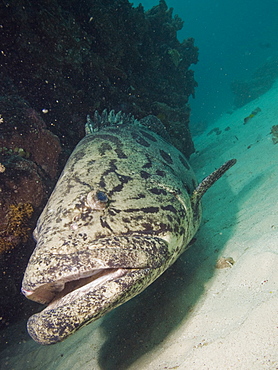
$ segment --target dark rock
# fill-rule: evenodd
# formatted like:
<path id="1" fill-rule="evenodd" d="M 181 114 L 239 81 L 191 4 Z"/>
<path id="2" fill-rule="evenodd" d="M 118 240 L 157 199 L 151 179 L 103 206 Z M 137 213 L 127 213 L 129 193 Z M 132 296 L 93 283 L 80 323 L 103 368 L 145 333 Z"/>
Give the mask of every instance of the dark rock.
<path id="1" fill-rule="evenodd" d="M 10 77 L 18 94 L 23 98 L 38 112 L 47 112 L 44 116 L 47 127 L 61 139 L 63 145 L 71 151 L 84 134 L 84 124 L 87 114 L 93 114 L 95 109 L 101 111 L 105 108 L 125 111 L 140 119 L 150 114 L 159 115 L 156 103 L 167 104 L 171 109 L 179 110 L 184 119 L 180 121 L 181 125 L 177 139 L 187 144 L 181 149 L 187 157 L 194 151 L 189 130 L 184 130 L 184 126 L 188 127 L 189 111 L 187 105 L 189 96 L 194 94 L 194 89 L 197 85 L 189 66 L 198 61 L 198 50 L 194 45 L 194 40 L 191 38 L 180 43 L 177 38 L 177 31 L 184 25 L 180 18 L 172 15 L 173 9 L 169 9 L 164 1 L 160 0 L 159 5 L 144 13 L 142 6 L 135 8 L 126 0 L 112 0 L 87 2 L 74 0 L 46 2 L 42 0 L 30 3 L 20 0 L 13 0 L 8 3 L 1 2 L 1 73 Z"/>

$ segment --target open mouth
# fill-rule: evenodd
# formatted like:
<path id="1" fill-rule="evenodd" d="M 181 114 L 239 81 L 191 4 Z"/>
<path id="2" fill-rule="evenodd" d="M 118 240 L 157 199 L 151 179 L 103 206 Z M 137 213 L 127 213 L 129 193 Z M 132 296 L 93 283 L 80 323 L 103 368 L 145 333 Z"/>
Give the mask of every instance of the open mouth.
<path id="1" fill-rule="evenodd" d="M 45 284 L 41 286 L 33 291 L 30 291 L 22 289 L 22 293 L 29 299 L 43 304 L 47 304 L 47 307 L 43 310 L 45 311 L 59 307 L 69 303 L 79 298 L 87 293 L 96 289 L 108 281 L 121 277 L 127 273 L 131 269 L 123 269 L 119 268 L 117 269 L 100 269 L 86 272 L 78 279 L 71 279 L 70 277 L 51 283 Z"/>
<path id="2" fill-rule="evenodd" d="M 168 245 L 164 240 L 157 238 L 136 235 L 131 237 L 125 237 L 103 238 L 90 243 L 90 248 L 66 254 L 48 253 L 41 255 L 41 251 L 42 245 L 37 245 L 38 253 L 34 252 L 30 259 L 23 278 L 22 287 L 22 293 L 29 299 L 47 305 L 46 311 L 60 306 L 68 304 L 92 292 L 100 289 L 111 281 L 117 280 L 118 286 L 122 285 L 121 289 L 125 289 L 122 278 L 130 276 L 127 280 L 131 285 L 139 279 L 141 274 L 145 275 L 142 270 L 156 269 L 164 265 L 168 258 L 169 253 L 168 249 Z"/>
<path id="3" fill-rule="evenodd" d="M 22 284 L 22 293 L 29 299 L 45 305 L 42 311 L 34 314 L 28 319 L 27 329 L 31 337 L 40 344 L 51 344 L 62 340 L 81 327 L 101 317 L 111 310 L 127 301 L 143 291 L 149 285 L 164 271 L 169 259 L 169 252 L 168 243 L 163 239 L 141 235 L 118 236 L 91 241 L 88 248 L 68 253 L 42 253 L 46 247 L 43 239 L 37 246 L 30 259 L 25 272 Z M 58 252 L 56 247 L 53 252 Z"/>

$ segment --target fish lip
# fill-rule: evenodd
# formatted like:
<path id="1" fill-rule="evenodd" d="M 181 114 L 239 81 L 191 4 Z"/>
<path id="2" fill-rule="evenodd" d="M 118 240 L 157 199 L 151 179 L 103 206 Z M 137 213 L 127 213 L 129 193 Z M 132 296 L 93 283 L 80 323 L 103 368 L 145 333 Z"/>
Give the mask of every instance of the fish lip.
<path id="1" fill-rule="evenodd" d="M 115 268 L 103 269 L 93 270 L 82 273 L 82 276 L 76 279 L 76 275 L 65 277 L 63 279 L 44 284 L 33 290 L 29 290 L 21 288 L 22 293 L 29 299 L 39 303 L 48 305 L 44 310 L 52 309 L 70 302 L 71 301 L 77 299 L 81 296 L 86 294 L 90 290 L 99 288 L 99 286 L 110 280 L 118 278 L 126 274 L 131 269 Z"/>
<path id="2" fill-rule="evenodd" d="M 140 293 L 153 281 L 148 279 L 147 284 L 142 284 L 142 280 L 156 269 L 144 268 L 140 269 L 136 268 L 117 269 L 114 273 L 122 274 L 99 285 L 73 300 L 56 305 L 51 303 L 41 311 L 33 315 L 28 319 L 27 326 L 28 333 L 37 343 L 45 345 L 54 344 L 63 340 L 80 328 L 98 319 L 108 312 Z M 156 277 L 163 273 L 160 268 Z"/>
<path id="3" fill-rule="evenodd" d="M 79 280 L 85 277 L 89 277 L 97 273 L 109 272 L 121 269 L 122 271 L 136 269 L 143 269 L 148 268 L 155 269 L 165 264 L 169 257 L 168 243 L 161 238 L 150 236 L 136 234 L 128 236 L 120 236 L 100 238 L 91 242 L 87 249 L 74 251 L 73 253 L 59 253 L 47 252 L 42 255 L 35 250 L 31 256 L 24 275 L 22 283 L 22 293 L 29 299 L 43 304 L 47 304 L 52 301 L 56 294 L 64 289 L 65 284 L 74 280 Z M 36 248 L 48 247 L 40 243 Z"/>

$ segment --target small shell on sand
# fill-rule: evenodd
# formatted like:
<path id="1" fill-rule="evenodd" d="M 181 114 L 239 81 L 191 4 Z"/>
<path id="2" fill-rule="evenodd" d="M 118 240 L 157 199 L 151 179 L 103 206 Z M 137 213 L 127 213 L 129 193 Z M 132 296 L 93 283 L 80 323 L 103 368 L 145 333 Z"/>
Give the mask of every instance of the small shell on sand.
<path id="1" fill-rule="evenodd" d="M 228 268 L 229 268 L 233 266 L 235 262 L 232 257 L 220 257 L 217 261 L 215 267 L 219 269 Z"/>

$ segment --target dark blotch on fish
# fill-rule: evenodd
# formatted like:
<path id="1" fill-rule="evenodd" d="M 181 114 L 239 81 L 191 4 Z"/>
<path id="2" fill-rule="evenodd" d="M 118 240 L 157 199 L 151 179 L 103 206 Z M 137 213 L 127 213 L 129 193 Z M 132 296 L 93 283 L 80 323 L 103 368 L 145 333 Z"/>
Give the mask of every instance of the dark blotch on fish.
<path id="1" fill-rule="evenodd" d="M 165 150 L 160 149 L 160 154 L 163 159 L 169 164 L 173 164 L 173 161 L 170 155 L 164 151 Z"/>
<path id="2" fill-rule="evenodd" d="M 189 194 L 191 195 L 194 189 L 190 189 L 190 187 L 186 184 L 184 184 L 184 186 L 186 190 L 188 193 Z"/>
<path id="3" fill-rule="evenodd" d="M 105 155 L 106 151 L 111 151 L 112 149 L 111 145 L 109 143 L 105 142 L 103 142 L 98 149 L 101 156 Z"/>
<path id="4" fill-rule="evenodd" d="M 148 162 L 141 167 L 143 168 L 151 168 L 152 167 L 152 163 L 150 162 Z"/>
<path id="5" fill-rule="evenodd" d="M 157 142 L 156 138 L 154 137 L 150 134 L 142 130 L 140 130 L 141 134 L 148 139 L 154 142 Z"/>
<path id="6" fill-rule="evenodd" d="M 156 213 L 160 210 L 159 209 L 158 207 L 145 207 L 136 209 L 131 208 L 124 210 L 125 212 L 130 213 L 137 212 L 141 212 L 139 211 L 146 213 Z"/>
<path id="7" fill-rule="evenodd" d="M 163 189 L 153 188 L 149 190 L 151 191 L 150 192 L 157 195 L 164 194 L 162 195 L 167 195 L 167 192 Z"/>
<path id="8" fill-rule="evenodd" d="M 106 184 L 104 180 L 101 180 L 99 183 L 99 187 L 104 188 L 106 187 Z"/>
<path id="9" fill-rule="evenodd" d="M 149 147 L 150 145 L 150 143 L 146 141 L 146 140 L 136 133 L 132 133 L 132 137 L 134 138 L 137 143 L 145 147 Z"/>
<path id="10" fill-rule="evenodd" d="M 179 158 L 184 167 L 188 170 L 190 170 L 189 164 L 188 163 L 186 159 L 181 155 L 179 155 Z"/>
<path id="11" fill-rule="evenodd" d="M 115 216 L 117 214 L 121 212 L 122 211 L 114 208 L 108 208 L 108 212 L 111 216 Z"/>
<path id="12" fill-rule="evenodd" d="M 172 212 L 176 214 L 177 212 L 176 208 L 171 205 L 166 205 L 168 206 L 161 206 L 161 209 L 166 210 Z"/>
<path id="13" fill-rule="evenodd" d="M 115 151 L 119 159 L 122 159 L 127 158 L 127 155 L 123 152 L 121 148 L 117 147 Z"/>
<path id="14" fill-rule="evenodd" d="M 76 152 L 73 156 L 76 161 L 78 161 L 84 157 L 86 153 L 84 151 L 80 150 L 81 151 Z"/>
<path id="15" fill-rule="evenodd" d="M 157 170 L 156 173 L 158 176 L 165 177 L 166 176 L 165 171 Z"/>
<path id="16" fill-rule="evenodd" d="M 140 176 L 145 179 L 148 179 L 151 175 L 151 174 L 145 171 L 140 171 Z"/>
<path id="17" fill-rule="evenodd" d="M 126 154 L 123 152 L 122 147 L 123 146 L 121 141 L 115 136 L 107 134 L 100 134 L 95 136 L 95 139 L 97 139 L 97 138 L 106 140 L 106 142 L 110 142 L 109 141 L 115 145 L 116 147 L 115 151 L 119 159 L 120 158 L 127 158 Z"/>

